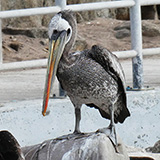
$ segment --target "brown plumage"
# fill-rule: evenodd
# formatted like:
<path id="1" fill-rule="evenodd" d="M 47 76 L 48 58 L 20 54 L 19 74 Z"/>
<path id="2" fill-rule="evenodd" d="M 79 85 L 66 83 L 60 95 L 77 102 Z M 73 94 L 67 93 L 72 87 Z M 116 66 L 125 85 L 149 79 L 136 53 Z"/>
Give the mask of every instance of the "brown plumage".
<path id="1" fill-rule="evenodd" d="M 66 90 L 68 95 L 75 106 L 79 107 L 83 104 L 86 104 L 88 106 L 98 108 L 101 114 L 104 118 L 110 119 L 109 106 L 113 104 L 115 109 L 114 114 L 114 120 L 117 124 L 117 122 L 123 123 L 126 117 L 130 116 L 127 106 L 125 88 L 124 83 L 124 75 L 121 66 L 116 57 L 112 53 L 105 49 L 99 46 L 93 46 L 91 50 L 86 50 L 82 52 L 77 52 L 70 54 L 70 59 L 74 59 L 76 56 L 76 60 L 69 65 L 65 64 L 63 57 L 59 63 L 57 74 L 58 79 L 60 82 L 64 90 Z"/>
<path id="2" fill-rule="evenodd" d="M 106 49 L 102 47 L 94 45 L 90 50 L 78 51 L 70 54 L 70 50 L 74 44 L 76 37 L 76 33 L 77 33 L 75 17 L 71 11 L 62 11 L 53 17 L 50 23 L 49 28 L 49 35 L 51 47 L 53 44 L 53 40 L 56 44 L 54 47 L 57 49 L 50 49 L 51 54 L 59 55 L 59 59 L 54 60 L 56 68 L 53 72 L 56 72 L 59 81 L 64 90 L 67 91 L 67 94 L 70 98 L 75 108 L 76 125 L 75 126 L 75 133 L 80 133 L 79 124 L 81 117 L 81 111 L 80 111 L 82 104 L 98 109 L 102 117 L 112 120 L 108 128 L 111 130 L 111 135 L 114 140 L 112 141 L 116 143 L 116 136 L 115 132 L 114 123 L 118 122 L 122 123 L 130 114 L 127 108 L 126 94 L 125 89 L 125 80 L 123 71 L 121 66 L 116 56 Z M 65 41 L 56 48 L 61 40 L 63 36 L 67 38 L 62 40 Z M 44 108 L 46 107 L 43 107 L 43 112 L 45 115 Z M 100 131 L 105 132 L 105 129 Z M 63 43 L 64 47 L 61 47 Z"/>

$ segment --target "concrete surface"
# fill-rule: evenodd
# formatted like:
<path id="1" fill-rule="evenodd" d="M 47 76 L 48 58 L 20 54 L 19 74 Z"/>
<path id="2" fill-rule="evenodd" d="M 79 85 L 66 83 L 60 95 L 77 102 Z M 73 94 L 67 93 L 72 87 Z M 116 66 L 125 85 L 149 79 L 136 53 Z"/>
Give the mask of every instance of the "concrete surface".
<path id="1" fill-rule="evenodd" d="M 51 112 L 49 116 L 45 117 L 41 116 L 42 101 L 45 76 L 46 68 L 42 68 L 40 69 L 36 69 L 16 71 L 2 72 L 0 74 L 0 130 L 6 129 L 10 131 L 15 136 L 22 146 L 36 144 L 48 139 L 67 134 L 72 132 L 74 127 L 74 109 L 69 99 L 51 99 L 49 109 L 50 107 Z M 144 72 L 145 84 L 156 88 L 156 90 L 136 92 L 128 92 L 128 106 L 131 112 L 132 116 L 126 120 L 124 124 L 120 125 L 116 125 L 117 132 L 125 143 L 129 145 L 141 147 L 145 147 L 152 146 L 159 138 L 160 132 L 159 128 L 160 114 L 160 88 L 159 90 L 160 82 L 160 59 L 154 57 L 151 59 L 148 58 L 144 60 Z M 109 121 L 102 119 L 97 110 L 85 107 L 85 104 L 82 108 L 82 115 L 81 130 L 85 132 L 95 131 L 99 128 L 107 126 Z M 126 75 L 127 85 L 131 85 L 132 81 L 132 69 L 130 59 L 121 61 Z M 58 90 L 56 81 L 54 91 L 57 95 Z"/>
<path id="2" fill-rule="evenodd" d="M 72 133 L 74 128 L 74 108 L 69 99 L 68 98 L 64 99 L 50 99 L 49 105 L 50 113 L 48 116 L 44 117 L 41 115 L 42 105 L 42 99 L 21 101 L 17 101 L 8 103 L 1 104 L 0 113 L 0 130 L 8 129 L 17 139 L 22 146 L 36 144 L 41 142 L 47 139 L 56 138 L 56 137 L 70 133 Z M 128 107 L 131 113 L 131 117 L 127 118 L 125 122 L 121 124 L 116 125 L 117 132 L 125 143 L 128 145 L 139 147 L 147 147 L 151 146 L 160 139 L 160 132 L 159 128 L 160 114 L 159 110 L 160 104 L 160 90 L 156 90 L 152 91 L 147 91 L 140 92 L 128 93 Z M 81 131 L 86 132 L 96 131 L 97 129 L 102 128 L 108 126 L 109 121 L 102 118 L 97 110 L 92 108 L 87 107 L 83 104 L 82 111 Z"/>

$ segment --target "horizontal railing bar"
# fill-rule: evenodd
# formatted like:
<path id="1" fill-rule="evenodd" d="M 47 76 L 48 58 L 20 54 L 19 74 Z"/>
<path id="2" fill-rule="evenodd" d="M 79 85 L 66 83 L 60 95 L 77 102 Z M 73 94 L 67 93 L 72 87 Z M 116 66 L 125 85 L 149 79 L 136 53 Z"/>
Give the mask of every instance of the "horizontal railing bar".
<path id="1" fill-rule="evenodd" d="M 116 51 L 112 53 L 115 54 L 119 59 L 132 58 L 136 56 L 137 54 L 138 53 L 134 50 L 129 50 L 125 51 Z"/>
<path id="2" fill-rule="evenodd" d="M 39 60 L 32 60 L 17 62 L 13 62 L 0 64 L 0 71 L 15 70 L 20 69 L 35 68 L 42 67 L 46 67 L 47 63 L 47 59 L 41 59 Z"/>
<path id="3" fill-rule="evenodd" d="M 160 0 L 147 0 L 149 1 L 145 0 L 140 0 L 140 2 L 141 6 L 152 5 L 160 4 Z"/>
<path id="4" fill-rule="evenodd" d="M 16 62 L 6 63 L 0 64 L 0 71 L 15 70 L 20 69 L 35 68 L 42 67 L 46 67 L 47 65 L 47 59 L 42 59 L 38 60 L 32 60 L 26 61 Z M 121 59 L 126 58 L 132 58 L 136 56 L 136 52 L 133 50 L 129 50 L 131 51 L 121 51 L 113 52 L 117 57 Z"/>
<path id="5" fill-rule="evenodd" d="M 47 65 L 47 59 L 41 59 L 39 60 L 33 60 L 17 62 L 6 63 L 0 64 L 0 71 L 15 70 L 20 69 L 35 68 L 42 67 L 46 67 Z M 112 53 L 114 54 L 120 59 L 132 58 L 136 56 L 137 55 L 136 51 L 132 50 L 127 50 L 129 51 L 116 51 Z M 155 55 L 160 54 L 160 48 L 146 48 L 148 49 L 143 49 L 142 51 L 144 56 L 153 55 Z"/>
<path id="6" fill-rule="evenodd" d="M 126 7 L 130 7 L 135 5 L 135 2 L 132 0 L 121 0 L 123 1 L 100 2 L 89 3 L 77 4 L 71 5 L 67 5 L 65 9 L 70 9 L 74 11 L 80 11 L 91 10 L 95 10 L 109 8 L 117 8 Z M 58 6 L 55 6 L 51 7 L 46 7 L 34 8 L 22 9 L 14 10 L 0 11 L 0 17 L 1 19 L 6 18 L 20 17 L 27 16 L 36 15 L 53 14 L 58 12 L 62 9 Z M 140 3 L 142 6 L 147 5 L 149 5 L 160 4 L 160 1 L 158 0 L 147 1 L 145 0 L 141 0 Z"/>
<path id="7" fill-rule="evenodd" d="M 132 0 L 121 0 L 123 1 L 118 1 L 114 2 L 116 1 L 106 2 L 101 2 L 87 3 L 79 4 L 67 5 L 65 9 L 70 9 L 74 11 L 81 11 L 92 10 L 96 10 L 108 8 L 118 8 L 127 7 L 131 7 L 135 5 L 135 2 Z"/>
<path id="8" fill-rule="evenodd" d="M 6 63 L 0 64 L 0 71 L 12 70 L 23 69 L 31 68 L 46 67 L 47 65 L 47 59 L 41 59 L 39 60 L 34 60 L 26 61 L 16 62 Z M 121 59 L 122 58 L 131 58 L 135 56 L 136 56 L 136 52 L 133 50 L 129 50 L 131 51 L 121 51 L 113 52 L 117 57 Z"/>
<path id="9" fill-rule="evenodd" d="M 103 2 L 85 3 L 81 4 L 67 5 L 65 9 L 70 9 L 74 11 L 78 11 L 93 10 L 109 8 L 113 8 L 130 7 L 135 5 L 135 2 L 132 0 L 124 0 L 120 1 L 116 1 L 108 2 Z M 21 9 L 17 10 L 1 11 L 0 14 L 0 19 L 7 18 L 18 17 L 36 15 L 53 14 L 58 12 L 62 9 L 58 6 L 54 6 L 52 7 L 47 7 L 35 8 Z M 47 63 L 47 59 L 42 59 L 44 60 L 35 60 L 18 62 L 6 63 L 0 64 L 0 71 L 5 70 L 23 69 L 27 68 L 44 67 L 45 67 Z M 131 58 L 135 57 L 137 53 L 133 50 L 128 50 L 130 51 L 123 51 L 113 52 L 117 57 L 121 59 L 126 58 Z M 147 49 L 143 49 L 143 55 L 151 55 L 160 54 L 160 48 L 151 48 Z M 160 4 L 160 1 L 158 0 L 153 0 L 148 2 L 148 0 L 146 3 L 146 0 L 141 0 L 140 4 L 143 5 L 149 5 Z"/>
<path id="10" fill-rule="evenodd" d="M 31 68 L 46 67 L 47 63 L 47 59 L 41 59 L 39 60 L 34 60 L 26 61 L 16 62 L 6 63 L 0 64 L 0 71 L 12 70 L 21 69 Z M 133 50 L 129 50 L 131 51 L 119 51 L 113 52 L 117 57 L 121 59 L 126 58 L 132 58 L 136 56 L 136 52 Z"/>
<path id="11" fill-rule="evenodd" d="M 146 48 L 142 50 L 143 55 L 145 56 L 149 55 L 149 56 L 153 55 L 160 54 L 160 48 Z"/>
<path id="12" fill-rule="evenodd" d="M 0 71 L 15 70 L 20 69 L 35 68 L 42 67 L 46 67 L 47 65 L 47 59 L 42 59 L 38 60 L 34 60 L 26 61 L 16 62 L 6 63 L 0 64 Z M 131 58 L 135 56 L 136 56 L 136 52 L 133 50 L 129 50 L 131 51 L 124 51 L 112 52 L 119 58 Z"/>
<path id="13" fill-rule="evenodd" d="M 132 6 L 136 3 L 132 0 L 124 0 L 126 1 L 106 2 L 101 2 L 89 3 L 77 4 L 71 5 L 67 5 L 65 9 L 69 9 L 75 11 L 93 10 L 103 9 L 108 8 L 113 8 L 130 7 Z M 48 14 L 53 14 L 59 12 L 61 10 L 59 6 L 52 6 L 54 7 L 49 7 L 31 8 L 25 9 L 13 10 L 1 11 L 0 13 L 0 17 L 1 19 L 6 18 L 21 17 L 26 16 Z"/>
<path id="14" fill-rule="evenodd" d="M 5 19 L 3 18 L 7 18 L 22 17 L 26 16 L 39 15 L 52 14 L 53 12 L 53 14 L 58 12 L 62 9 L 59 8 L 61 7 L 55 6 L 51 7 L 45 7 L 33 8 L 23 9 L 13 10 L 1 11 L 0 14 L 0 18 Z"/>

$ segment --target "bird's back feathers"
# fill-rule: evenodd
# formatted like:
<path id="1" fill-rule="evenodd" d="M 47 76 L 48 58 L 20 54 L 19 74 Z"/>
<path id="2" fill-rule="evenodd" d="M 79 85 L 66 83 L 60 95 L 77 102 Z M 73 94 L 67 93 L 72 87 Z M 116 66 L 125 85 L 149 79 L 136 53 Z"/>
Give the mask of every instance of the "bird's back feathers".
<path id="1" fill-rule="evenodd" d="M 119 114 L 115 115 L 115 120 L 116 124 L 118 122 L 123 123 L 126 117 L 130 116 L 129 110 L 127 108 L 127 101 L 125 89 L 125 79 L 123 70 L 121 65 L 119 62 L 117 57 L 112 53 L 108 50 L 100 46 L 94 45 L 90 51 L 88 52 L 88 56 L 94 60 L 102 66 L 105 70 L 107 72 L 116 80 L 118 84 L 119 95 L 118 99 L 119 98 L 116 105 L 119 105 L 118 109 L 119 108 L 120 109 Z M 109 114 L 104 112 L 102 109 L 99 109 L 100 113 L 102 116 L 103 117 L 109 119 Z M 98 108 L 97 106 L 94 106 L 94 104 L 86 104 L 91 107 Z"/>

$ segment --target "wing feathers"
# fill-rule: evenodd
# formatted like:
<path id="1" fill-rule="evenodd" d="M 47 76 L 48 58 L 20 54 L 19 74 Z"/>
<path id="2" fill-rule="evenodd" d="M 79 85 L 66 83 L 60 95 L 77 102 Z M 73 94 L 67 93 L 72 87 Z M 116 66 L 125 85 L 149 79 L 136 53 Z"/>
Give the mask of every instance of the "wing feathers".
<path id="1" fill-rule="evenodd" d="M 127 103 L 125 89 L 125 79 L 123 70 L 120 63 L 119 62 L 117 57 L 108 50 L 102 47 L 96 45 L 95 44 L 89 52 L 88 51 L 88 56 L 94 60 L 102 66 L 105 70 L 107 72 L 116 80 L 118 84 L 119 94 L 119 100 L 118 100 L 116 105 L 120 106 L 118 108 L 120 111 L 121 112 L 117 111 L 117 113 L 119 112 L 118 116 L 115 112 L 115 121 L 117 124 L 118 120 L 121 124 L 125 119 L 126 117 L 130 116 L 130 114 L 127 108 Z M 109 118 L 107 113 L 106 115 L 103 111 L 99 109 L 100 112 L 103 117 Z"/>

